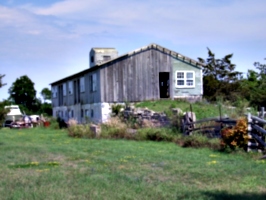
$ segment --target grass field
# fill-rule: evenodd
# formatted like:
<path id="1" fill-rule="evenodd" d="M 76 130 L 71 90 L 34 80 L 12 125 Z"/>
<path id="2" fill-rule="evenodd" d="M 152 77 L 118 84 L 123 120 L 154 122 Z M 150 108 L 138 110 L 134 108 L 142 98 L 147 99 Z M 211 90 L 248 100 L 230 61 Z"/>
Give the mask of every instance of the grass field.
<path id="1" fill-rule="evenodd" d="M 190 103 L 186 101 L 174 100 L 158 100 L 156 101 L 148 101 L 140 102 L 135 104 L 136 107 L 146 107 L 152 110 L 159 112 L 170 112 L 171 107 L 172 108 L 179 108 L 184 112 L 188 112 L 192 111 L 195 112 L 196 116 L 197 119 L 201 119 L 213 117 L 217 117 L 221 115 L 223 117 L 227 116 L 228 117 L 237 119 L 239 116 L 243 116 L 243 114 L 247 112 L 246 109 L 248 105 L 244 102 L 240 101 L 238 107 L 232 109 L 232 105 L 225 102 L 219 102 L 215 104 L 211 104 L 203 101 L 190 104 Z M 249 112 L 254 112 L 254 108 L 250 108 Z M 221 108 L 218 107 L 221 106 Z M 221 114 L 220 112 L 221 109 Z"/>
<path id="2" fill-rule="evenodd" d="M 40 128 L 16 130 L 0 129 L 0 200 L 35 199 L 62 199 L 66 200 L 73 199 L 145 199 L 207 199 L 211 200 L 226 199 L 266 199 L 266 161 L 257 159 L 260 155 L 256 154 L 236 153 L 224 153 L 207 149 L 183 148 L 174 143 L 145 141 L 141 142 L 123 140 L 79 139 L 68 137 L 65 130 L 56 130 Z"/>

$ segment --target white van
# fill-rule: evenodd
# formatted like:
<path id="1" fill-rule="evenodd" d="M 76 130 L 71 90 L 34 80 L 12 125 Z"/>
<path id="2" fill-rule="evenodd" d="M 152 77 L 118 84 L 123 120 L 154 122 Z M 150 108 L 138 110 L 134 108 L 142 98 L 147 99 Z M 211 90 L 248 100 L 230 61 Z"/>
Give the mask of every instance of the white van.
<path id="1" fill-rule="evenodd" d="M 22 115 L 24 114 L 22 114 L 18 105 L 12 105 L 8 106 L 5 106 L 5 108 L 9 108 L 10 110 L 8 114 L 6 116 L 4 124 L 4 127 L 10 127 L 10 125 L 13 121 L 17 121 L 24 116 Z"/>

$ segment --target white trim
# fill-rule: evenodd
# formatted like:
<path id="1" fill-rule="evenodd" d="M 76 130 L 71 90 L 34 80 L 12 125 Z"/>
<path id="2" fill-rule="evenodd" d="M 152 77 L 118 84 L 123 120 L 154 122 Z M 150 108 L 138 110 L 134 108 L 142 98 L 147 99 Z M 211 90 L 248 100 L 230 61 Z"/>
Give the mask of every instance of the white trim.
<path id="1" fill-rule="evenodd" d="M 194 71 L 178 70 L 175 73 L 175 87 L 178 88 L 195 88 L 195 73 Z M 187 77 L 188 73 L 192 73 L 193 75 L 193 77 L 191 78 Z M 181 76 L 181 73 L 183 73 L 183 77 L 178 78 L 177 76 L 179 72 Z M 178 85 L 178 81 L 183 81 L 183 84 L 185 85 Z M 191 81 L 192 79 L 193 83 L 192 86 L 191 84 L 190 86 L 188 81 Z"/>
<path id="2" fill-rule="evenodd" d="M 202 69 L 200 70 L 201 84 L 201 95 L 203 95 L 203 82 Z"/>

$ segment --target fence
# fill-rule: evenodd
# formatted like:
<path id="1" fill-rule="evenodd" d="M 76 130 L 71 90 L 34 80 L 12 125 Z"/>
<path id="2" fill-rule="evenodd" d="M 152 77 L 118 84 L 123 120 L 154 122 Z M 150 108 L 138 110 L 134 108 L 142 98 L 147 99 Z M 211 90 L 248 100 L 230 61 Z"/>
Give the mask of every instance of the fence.
<path id="1" fill-rule="evenodd" d="M 211 138 L 218 137 L 219 139 L 220 135 L 221 137 L 220 132 L 224 127 L 233 126 L 236 124 L 236 120 L 228 118 L 217 117 L 204 119 L 196 121 L 186 116 L 184 120 L 183 119 L 183 124 L 182 128 L 184 136 L 185 135 L 192 135 L 193 132 L 198 131 L 207 136 Z"/>
<path id="2" fill-rule="evenodd" d="M 220 133 L 223 128 L 232 126 L 236 125 L 236 120 L 228 118 L 217 117 L 204 119 L 196 121 L 194 116 L 194 119 L 191 111 L 191 113 L 187 112 L 184 116 L 182 120 L 182 126 L 183 134 L 186 135 L 192 135 L 193 132 L 198 131 L 199 131 L 204 135 L 211 138 L 217 137 L 221 137 L 221 133 Z M 264 113 L 264 108 L 261 108 L 260 117 L 258 117 L 254 116 L 249 113 L 247 114 L 248 126 L 248 135 L 250 139 L 249 139 L 246 150 L 249 152 L 250 151 L 256 151 L 263 152 L 266 146 L 265 140 L 266 132 L 265 128 L 264 128 L 266 124 L 266 120 L 264 120 L 265 112 Z M 211 122 L 210 126 L 206 124 Z"/>
<path id="3" fill-rule="evenodd" d="M 264 151 L 264 150 L 266 146 L 265 139 L 266 131 L 264 128 L 265 123 L 266 125 L 266 121 L 265 120 L 255 116 L 253 116 L 249 113 L 247 116 L 248 120 L 248 134 L 250 139 L 249 140 L 247 147 L 247 151 Z M 264 113 L 263 111 L 261 116 L 264 118 Z M 263 110 L 264 112 L 264 109 Z"/>

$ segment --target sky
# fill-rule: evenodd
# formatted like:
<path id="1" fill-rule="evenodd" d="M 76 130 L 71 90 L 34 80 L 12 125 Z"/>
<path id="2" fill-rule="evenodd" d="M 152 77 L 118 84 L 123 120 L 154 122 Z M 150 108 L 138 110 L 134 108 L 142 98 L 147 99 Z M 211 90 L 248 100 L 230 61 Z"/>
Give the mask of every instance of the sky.
<path id="1" fill-rule="evenodd" d="M 0 74 L 6 74 L 2 81 L 8 84 L 0 89 L 0 101 L 9 97 L 8 90 L 17 78 L 26 75 L 34 82 L 34 86 L 39 98 L 41 90 L 46 87 L 50 88 L 51 83 L 83 70 L 89 67 L 89 50 L 94 47 L 115 47 L 121 55 L 150 44 L 155 43 L 195 60 L 199 57 L 204 59 L 208 57 L 207 47 L 215 54 L 216 58 L 221 58 L 229 54 L 233 54 L 232 63 L 236 65 L 236 70 L 246 74 L 249 69 L 255 70 L 253 63 L 258 62 L 265 64 L 266 52 L 266 0 L 133 0 L 44 0 L 40 1 L 32 0 L 0 0 Z"/>

